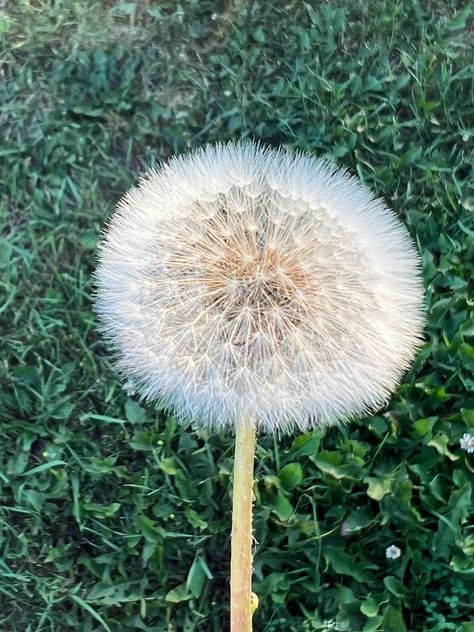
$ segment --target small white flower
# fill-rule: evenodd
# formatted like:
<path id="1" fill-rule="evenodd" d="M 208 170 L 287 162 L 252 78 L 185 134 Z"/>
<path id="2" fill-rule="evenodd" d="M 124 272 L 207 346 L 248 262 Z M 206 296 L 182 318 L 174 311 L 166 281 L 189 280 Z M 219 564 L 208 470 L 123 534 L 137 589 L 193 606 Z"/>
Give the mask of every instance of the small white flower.
<path id="1" fill-rule="evenodd" d="M 326 632 L 333 631 L 333 630 L 337 631 L 337 624 L 335 620 L 333 619 L 329 619 L 331 620 L 325 620 L 323 623 L 323 631 Z"/>
<path id="2" fill-rule="evenodd" d="M 212 13 L 210 17 L 212 18 L 210 19 L 214 21 L 217 20 L 218 16 L 218 14 L 216 13 Z"/>
<path id="3" fill-rule="evenodd" d="M 349 521 L 344 521 L 341 526 L 341 530 L 340 531 L 342 536 L 350 536 L 353 531 L 348 522 Z"/>
<path id="4" fill-rule="evenodd" d="M 392 545 L 386 548 L 386 558 L 389 559 L 396 559 L 400 557 L 402 552 L 400 548 L 394 545 Z"/>
<path id="5" fill-rule="evenodd" d="M 473 435 L 469 433 L 465 433 L 460 440 L 460 446 L 461 448 L 469 453 L 474 453 L 474 435 Z"/>

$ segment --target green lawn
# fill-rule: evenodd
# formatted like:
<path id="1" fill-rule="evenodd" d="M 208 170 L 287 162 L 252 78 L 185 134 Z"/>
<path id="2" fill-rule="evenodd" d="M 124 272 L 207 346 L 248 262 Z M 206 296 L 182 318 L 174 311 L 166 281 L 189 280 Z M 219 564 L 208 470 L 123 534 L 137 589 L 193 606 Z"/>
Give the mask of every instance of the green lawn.
<path id="1" fill-rule="evenodd" d="M 120 196 L 150 165 L 208 141 L 249 138 L 312 151 L 346 165 L 392 205 L 408 227 L 422 254 L 428 311 L 425 345 L 387 409 L 348 427 L 296 437 L 260 437 L 255 487 L 255 588 L 261 603 L 255 617 L 255 632 L 371 631 L 474 632 L 474 539 L 471 498 L 474 458 L 459 446 L 463 433 L 474 433 L 474 332 L 472 280 L 474 254 L 474 7 L 469 0 L 295 1 L 281 2 L 139 1 L 7 0 L 0 4 L 0 326 L 1 330 L 0 377 L 0 630 L 5 632 L 76 631 L 221 632 L 227 629 L 232 437 L 206 437 L 182 428 L 162 409 L 144 406 L 132 392 L 124 390 L 112 367 L 110 353 L 98 335 L 91 300 L 96 245 L 102 226 Z M 385 549 L 394 544 L 402 550 L 399 559 L 386 559 Z"/>

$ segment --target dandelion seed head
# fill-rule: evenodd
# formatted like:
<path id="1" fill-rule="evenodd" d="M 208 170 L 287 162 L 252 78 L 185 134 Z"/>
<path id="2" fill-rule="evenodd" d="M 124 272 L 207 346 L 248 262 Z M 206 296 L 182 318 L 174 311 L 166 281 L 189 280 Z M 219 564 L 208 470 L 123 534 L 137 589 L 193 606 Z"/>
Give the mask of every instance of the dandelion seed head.
<path id="1" fill-rule="evenodd" d="M 385 403 L 411 362 L 419 345 L 423 320 L 423 296 L 418 257 L 407 231 L 393 213 L 355 178 L 312 156 L 261 147 L 251 142 L 209 146 L 177 158 L 150 172 L 123 197 L 110 221 L 100 248 L 96 303 L 103 330 L 118 351 L 118 367 L 147 400 L 161 399 L 184 421 L 194 421 L 214 429 L 232 427 L 251 412 L 259 429 L 270 431 L 306 430 L 373 411 Z"/>

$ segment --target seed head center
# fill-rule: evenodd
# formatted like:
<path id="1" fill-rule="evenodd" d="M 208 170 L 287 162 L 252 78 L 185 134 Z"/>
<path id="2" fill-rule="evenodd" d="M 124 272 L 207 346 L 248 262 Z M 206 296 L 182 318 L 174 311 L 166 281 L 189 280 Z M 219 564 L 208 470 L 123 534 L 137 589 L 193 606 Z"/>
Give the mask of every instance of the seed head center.
<path id="1" fill-rule="evenodd" d="M 216 281 L 226 296 L 236 304 L 256 309 L 261 312 L 283 305 L 287 305 L 290 301 L 294 300 L 305 284 L 305 277 L 300 265 L 291 254 L 264 246 L 257 250 L 239 253 L 229 249 L 226 254 L 221 260 L 220 265 L 216 271 Z"/>

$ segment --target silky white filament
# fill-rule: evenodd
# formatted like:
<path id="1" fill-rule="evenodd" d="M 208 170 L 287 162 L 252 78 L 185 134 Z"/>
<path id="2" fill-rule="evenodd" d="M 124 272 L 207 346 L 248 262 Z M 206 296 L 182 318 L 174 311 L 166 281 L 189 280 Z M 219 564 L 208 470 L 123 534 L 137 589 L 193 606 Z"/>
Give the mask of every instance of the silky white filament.
<path id="1" fill-rule="evenodd" d="M 412 360 L 420 343 L 423 320 L 423 295 L 418 256 L 407 231 L 390 209 L 355 178 L 312 156 L 245 142 L 208 146 L 174 159 L 148 174 L 122 198 L 100 245 L 100 261 L 96 274 L 98 289 L 96 302 L 103 329 L 118 351 L 118 367 L 147 400 L 160 399 L 182 419 L 215 429 L 231 427 L 250 411 L 259 429 L 269 431 L 304 430 L 373 411 L 385 403 Z"/>

